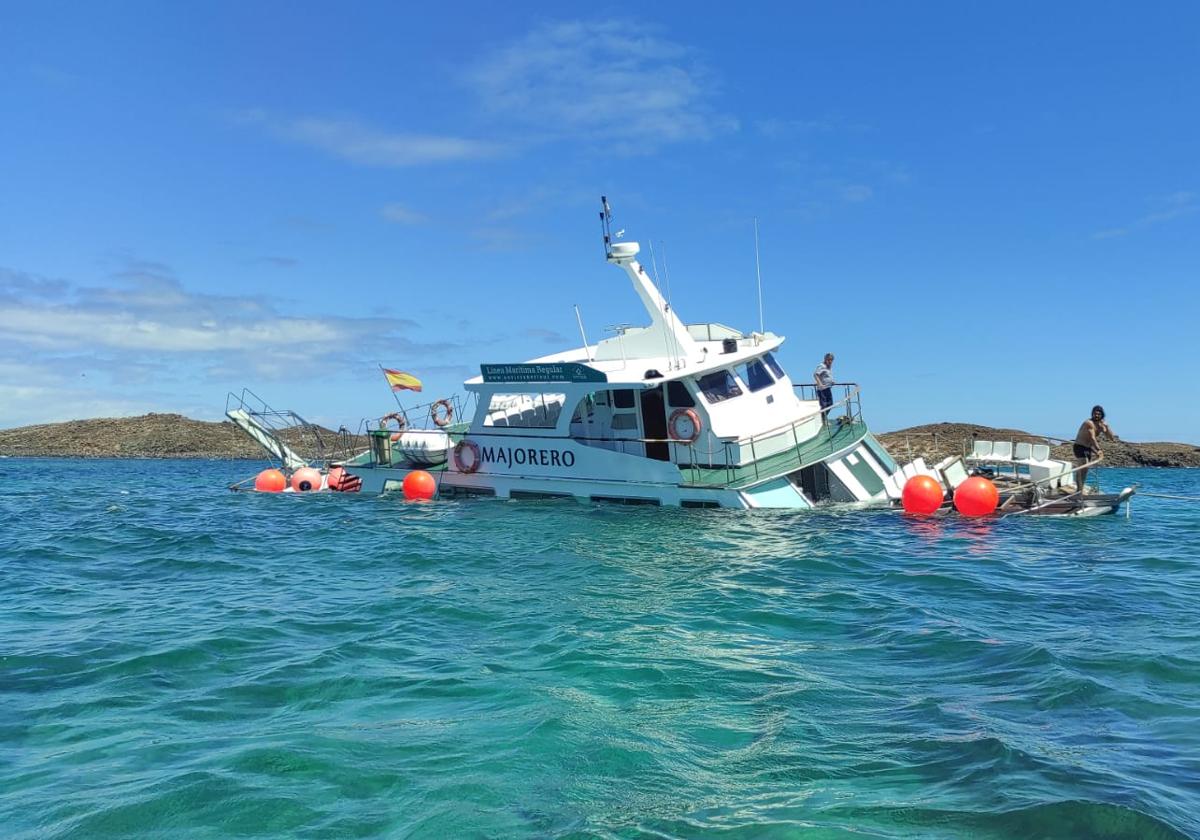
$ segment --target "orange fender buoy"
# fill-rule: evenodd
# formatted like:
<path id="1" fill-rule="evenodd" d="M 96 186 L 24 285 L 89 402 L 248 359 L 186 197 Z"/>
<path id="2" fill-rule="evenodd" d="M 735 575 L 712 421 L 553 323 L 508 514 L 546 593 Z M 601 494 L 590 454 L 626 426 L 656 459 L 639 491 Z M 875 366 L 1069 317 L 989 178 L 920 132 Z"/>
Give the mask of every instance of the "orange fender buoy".
<path id="1" fill-rule="evenodd" d="M 938 510 L 944 499 L 943 489 L 936 479 L 927 475 L 915 475 L 907 480 L 902 491 L 902 504 L 906 513 L 921 515 L 929 515 Z"/>
<path id="2" fill-rule="evenodd" d="M 360 492 L 362 485 L 362 481 L 360 477 L 346 471 L 344 467 L 340 466 L 336 466 L 331 469 L 328 474 L 326 484 L 329 489 L 338 492 Z"/>
<path id="3" fill-rule="evenodd" d="M 309 467 L 305 467 L 296 470 L 292 475 L 291 484 L 292 489 L 297 492 L 305 492 L 320 491 L 322 484 L 322 476 L 319 470 Z"/>
<path id="4" fill-rule="evenodd" d="M 257 492 L 282 492 L 287 485 L 287 480 L 283 473 L 277 469 L 270 468 L 262 471 L 255 477 L 254 487 Z"/>
<path id="5" fill-rule="evenodd" d="M 994 512 L 998 504 L 999 498 L 998 490 L 992 481 L 980 476 L 975 476 L 965 480 L 955 491 L 954 498 L 955 507 L 962 515 L 970 517 L 986 516 Z"/>
<path id="6" fill-rule="evenodd" d="M 433 499 L 437 491 L 436 481 L 429 472 L 422 470 L 414 470 L 404 477 L 402 488 L 405 498 L 409 500 L 429 500 Z"/>

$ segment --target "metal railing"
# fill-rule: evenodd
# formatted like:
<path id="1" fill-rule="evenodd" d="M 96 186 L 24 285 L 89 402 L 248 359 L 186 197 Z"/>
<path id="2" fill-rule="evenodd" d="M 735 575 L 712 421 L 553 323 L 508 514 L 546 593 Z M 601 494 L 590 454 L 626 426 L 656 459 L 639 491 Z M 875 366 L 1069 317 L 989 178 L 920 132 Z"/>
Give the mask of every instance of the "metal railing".
<path id="1" fill-rule="evenodd" d="M 788 473 L 806 463 L 804 453 L 819 452 L 822 458 L 828 455 L 845 426 L 861 423 L 860 389 L 856 383 L 836 383 L 841 396 L 828 408 L 814 411 L 796 419 L 747 437 L 705 435 L 708 445 L 682 443 L 676 439 L 630 436 L 548 433 L 548 427 L 491 427 L 485 430 L 469 431 L 467 422 L 446 429 L 455 441 L 467 437 L 495 442 L 505 441 L 510 443 L 524 432 L 534 432 L 530 439 L 550 441 L 571 441 L 588 445 L 606 444 L 615 447 L 633 445 L 668 444 L 669 463 L 674 463 L 686 476 L 690 471 L 693 485 L 721 485 L 752 479 L 756 481 Z M 429 403 L 401 411 L 406 416 L 419 417 L 421 411 L 434 405 Z M 368 434 L 386 434 L 387 430 L 372 426 L 371 421 L 364 421 Z M 824 420 L 812 435 L 807 427 L 824 415 Z M 372 460 L 376 463 L 389 463 L 379 458 L 372 448 Z M 769 470 L 765 459 L 779 459 L 769 462 L 777 468 Z M 457 409 L 461 402 L 455 396 L 456 416 L 462 416 Z M 811 458 L 808 463 L 815 463 L 820 458 Z M 797 384 L 797 388 L 816 388 Z M 821 448 L 819 441 L 829 445 Z"/>
<path id="2" fill-rule="evenodd" d="M 384 413 L 379 419 L 365 419 L 359 427 L 368 431 L 383 431 L 385 426 L 379 421 L 393 414 L 399 414 L 405 418 L 404 431 L 422 431 L 434 429 L 445 431 L 470 423 L 465 413 L 477 397 L 472 393 L 464 398 L 456 394 L 444 399 L 453 407 L 453 420 L 445 427 L 438 427 L 433 421 L 434 406 L 444 401 L 440 399 L 407 407 L 398 406 L 395 412 Z"/>
<path id="3" fill-rule="evenodd" d="M 297 413 L 291 410 L 273 408 L 254 392 L 244 387 L 240 393 L 228 392 L 226 406 L 226 416 L 239 409 L 251 417 L 262 428 L 263 432 L 311 463 L 328 461 L 328 437 L 320 427 L 307 421 Z"/>
<path id="4" fill-rule="evenodd" d="M 806 447 L 814 447 L 821 440 L 828 446 L 815 448 L 822 458 L 812 458 L 808 463 L 814 463 L 832 452 L 838 434 L 844 426 L 862 423 L 860 389 L 856 383 L 836 383 L 834 387 L 841 389 L 842 396 L 826 409 L 820 409 L 783 425 L 757 433 L 747 438 L 720 438 L 720 459 L 715 458 L 719 450 L 711 449 L 701 452 L 693 445 L 686 450 L 708 458 L 692 458 L 687 463 L 675 460 L 680 469 L 694 471 L 695 484 L 725 484 L 752 479 L 756 482 L 784 475 L 806 465 L 804 454 Z M 824 421 L 815 435 L 800 436 L 802 428 L 824 415 Z M 769 468 L 767 459 L 779 458 L 783 465 Z M 715 470 L 720 472 L 704 481 L 698 480 Z M 832 421 L 835 408 L 845 410 Z M 749 449 L 749 460 L 741 457 L 745 448 Z M 797 389 L 815 386 L 796 385 Z M 782 457 L 791 453 L 792 458 Z"/>

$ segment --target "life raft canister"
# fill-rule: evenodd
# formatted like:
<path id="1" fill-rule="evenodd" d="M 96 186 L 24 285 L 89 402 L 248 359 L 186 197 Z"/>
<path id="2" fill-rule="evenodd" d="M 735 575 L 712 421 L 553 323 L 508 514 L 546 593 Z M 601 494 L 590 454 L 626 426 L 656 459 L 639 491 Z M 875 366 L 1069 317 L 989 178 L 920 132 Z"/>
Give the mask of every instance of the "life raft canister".
<path id="1" fill-rule="evenodd" d="M 430 416 L 434 424 L 440 428 L 444 428 L 452 422 L 454 415 L 454 407 L 448 399 L 441 399 L 431 404 L 430 410 Z"/>
<path id="2" fill-rule="evenodd" d="M 671 438 L 678 442 L 689 445 L 697 441 L 702 431 L 702 422 L 697 412 L 690 408 L 679 408 L 672 413 L 668 422 L 668 431 Z"/>
<path id="3" fill-rule="evenodd" d="M 454 447 L 453 454 L 455 465 L 458 471 L 465 474 L 475 473 L 479 468 L 481 461 L 480 448 L 471 440 L 463 439 Z"/>
<path id="4" fill-rule="evenodd" d="M 399 440 L 400 434 L 407 426 L 407 420 L 404 414 L 400 412 L 394 412 L 380 417 L 379 424 L 380 429 L 385 429 L 390 421 L 396 421 L 398 432 L 391 435 L 391 440 L 394 442 Z"/>

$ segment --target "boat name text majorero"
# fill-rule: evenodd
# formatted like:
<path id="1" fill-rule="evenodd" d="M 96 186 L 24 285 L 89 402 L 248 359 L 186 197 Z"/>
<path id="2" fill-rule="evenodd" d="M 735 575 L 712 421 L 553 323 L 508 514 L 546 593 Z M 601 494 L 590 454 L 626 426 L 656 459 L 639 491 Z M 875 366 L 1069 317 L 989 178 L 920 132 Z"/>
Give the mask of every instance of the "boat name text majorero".
<path id="1" fill-rule="evenodd" d="M 574 452 L 554 449 L 527 447 L 528 448 L 484 445 L 479 447 L 481 464 L 501 464 L 510 468 L 515 465 L 547 466 L 573 468 L 576 460 Z"/>

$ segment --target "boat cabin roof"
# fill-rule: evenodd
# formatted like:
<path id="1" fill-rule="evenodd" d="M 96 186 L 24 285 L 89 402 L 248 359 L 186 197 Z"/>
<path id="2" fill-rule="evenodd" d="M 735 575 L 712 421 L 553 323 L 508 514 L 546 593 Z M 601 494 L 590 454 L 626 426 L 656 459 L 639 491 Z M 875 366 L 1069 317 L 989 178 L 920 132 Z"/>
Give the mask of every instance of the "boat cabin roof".
<path id="1" fill-rule="evenodd" d="M 586 385 L 603 383 L 616 388 L 651 388 L 668 381 L 700 376 L 712 371 L 730 367 L 775 350 L 785 339 L 770 332 L 745 334 L 720 324 L 699 324 L 686 327 L 699 348 L 700 359 L 689 359 L 669 353 L 669 347 L 664 347 L 661 354 L 647 355 L 644 351 L 649 339 L 656 340 L 660 346 L 666 343 L 662 332 L 641 327 L 624 329 L 616 336 L 606 339 L 591 347 L 581 347 L 515 364 L 482 364 L 481 374 L 466 381 L 464 387 L 473 392 L 501 390 L 508 392 L 543 391 L 546 385 Z"/>

